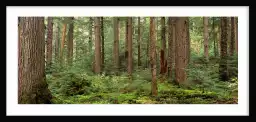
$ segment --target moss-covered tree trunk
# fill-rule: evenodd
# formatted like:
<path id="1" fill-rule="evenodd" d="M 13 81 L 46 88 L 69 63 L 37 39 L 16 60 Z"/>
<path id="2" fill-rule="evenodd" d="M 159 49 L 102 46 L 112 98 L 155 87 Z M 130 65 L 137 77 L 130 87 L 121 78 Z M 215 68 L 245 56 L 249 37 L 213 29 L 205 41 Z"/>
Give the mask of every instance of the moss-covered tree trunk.
<path id="1" fill-rule="evenodd" d="M 21 24 L 21 40 L 18 42 L 21 42 L 23 47 L 19 48 L 19 52 L 23 52 L 23 56 L 18 58 L 21 59 L 21 57 L 23 62 L 22 70 L 18 71 L 21 72 L 22 76 L 19 80 L 19 90 L 18 103 L 21 104 L 45 104 L 50 103 L 52 97 L 47 85 L 46 81 L 45 70 L 45 55 L 44 57 L 45 49 L 45 42 L 44 17 L 23 17 L 22 16 L 20 26 Z"/>

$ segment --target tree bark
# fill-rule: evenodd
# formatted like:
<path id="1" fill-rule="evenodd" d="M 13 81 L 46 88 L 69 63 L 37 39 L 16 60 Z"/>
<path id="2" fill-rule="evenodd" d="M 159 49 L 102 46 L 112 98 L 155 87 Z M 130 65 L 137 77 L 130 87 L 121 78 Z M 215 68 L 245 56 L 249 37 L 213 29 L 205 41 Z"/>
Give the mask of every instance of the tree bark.
<path id="1" fill-rule="evenodd" d="M 22 89 L 21 87 L 22 79 L 23 75 L 22 77 L 23 69 L 23 53 L 22 42 L 21 38 L 22 40 L 21 34 L 22 36 L 22 26 L 24 25 L 21 25 L 23 20 L 23 19 L 20 18 L 22 17 L 18 17 L 18 71 L 19 69 L 18 76 L 18 82 L 19 80 L 18 85 L 19 83 L 18 87 L 19 85 L 18 89 L 19 103 L 21 102 L 21 94 Z"/>
<path id="2" fill-rule="evenodd" d="M 126 31 L 125 36 L 125 57 L 127 61 L 127 67 L 128 65 L 128 19 L 127 17 L 125 29 L 126 30 L 125 33 Z"/>
<path id="3" fill-rule="evenodd" d="M 133 41 L 132 43 L 133 38 L 132 33 L 133 33 L 132 28 L 132 17 L 128 17 L 128 73 L 130 77 L 132 74 L 132 65 L 133 61 L 132 63 L 133 58 L 132 51 L 132 45 Z"/>
<path id="4" fill-rule="evenodd" d="M 95 17 L 95 21 L 94 19 L 95 23 L 95 73 L 99 74 L 101 71 L 101 53 L 100 49 L 101 51 L 101 45 L 100 47 L 101 42 L 100 31 L 100 17 Z"/>
<path id="5" fill-rule="evenodd" d="M 69 27 L 68 38 L 68 46 L 67 44 L 68 52 L 67 58 L 68 60 L 68 64 L 71 65 L 72 65 L 73 59 L 73 37 L 74 25 L 73 20 L 74 22 L 74 17 L 70 17 L 71 22 Z"/>
<path id="6" fill-rule="evenodd" d="M 52 46 L 53 32 L 53 18 L 52 17 L 48 17 L 48 22 L 47 27 L 48 25 L 47 30 L 48 28 L 47 33 L 47 53 L 46 57 L 47 61 L 46 60 L 47 64 L 47 67 L 50 67 L 52 62 Z"/>
<path id="7" fill-rule="evenodd" d="M 215 20 L 213 16 L 212 20 L 212 24 L 213 36 L 214 46 L 213 44 L 214 48 L 214 55 L 216 58 L 218 54 L 217 53 L 218 51 L 216 47 L 216 33 L 215 24 Z M 217 45 L 217 47 L 218 47 L 218 46 Z"/>
<path id="8" fill-rule="evenodd" d="M 104 20 L 102 16 L 101 18 L 101 45 L 102 49 L 101 50 L 102 52 L 101 57 L 102 61 L 101 62 L 102 66 L 102 70 L 104 67 L 104 58 L 105 60 L 104 56 L 105 58 L 104 54 L 105 56 L 104 49 Z"/>
<path id="9" fill-rule="evenodd" d="M 185 70 L 186 62 L 186 44 L 187 40 L 186 35 L 187 35 L 186 26 L 186 22 L 184 22 L 188 19 L 185 17 L 177 17 L 176 24 L 175 23 L 176 39 L 176 43 L 175 41 L 176 46 L 174 47 L 176 47 L 175 66 L 175 76 L 176 80 L 178 83 L 182 83 L 186 81 L 186 74 Z"/>
<path id="10" fill-rule="evenodd" d="M 173 37 L 173 28 L 172 30 L 173 26 L 172 17 L 168 17 L 168 65 L 169 63 L 168 67 L 170 80 L 172 80 L 172 73 L 173 57 L 172 53 L 173 55 L 173 40 L 174 42 Z"/>
<path id="11" fill-rule="evenodd" d="M 156 32 L 155 23 L 155 19 L 154 17 L 150 17 L 150 43 L 151 41 L 150 45 L 151 51 L 150 60 L 151 64 L 152 80 L 152 84 L 151 88 L 152 90 L 152 94 L 153 96 L 157 96 L 158 95 L 157 91 L 156 70 L 156 34 L 155 36 Z"/>
<path id="12" fill-rule="evenodd" d="M 114 54 L 114 61 L 113 59 L 114 63 L 115 69 L 116 70 L 116 74 L 118 74 L 119 70 L 119 18 L 115 17 L 114 18 L 114 52 L 113 50 Z"/>
<path id="13" fill-rule="evenodd" d="M 228 18 L 226 17 L 221 17 L 221 44 L 220 42 L 221 53 L 219 69 L 220 71 L 219 70 L 220 74 L 220 80 L 223 81 L 227 81 L 228 79 L 227 61 L 227 49 L 228 33 Z"/>
<path id="14" fill-rule="evenodd" d="M 160 74 L 165 75 L 167 70 L 167 61 L 165 57 L 166 53 L 165 54 L 166 50 L 166 43 L 165 30 L 166 32 L 165 23 L 165 17 L 161 17 L 161 37 L 162 47 L 160 55 L 160 66 L 161 66 L 160 70 Z"/>
<path id="15" fill-rule="evenodd" d="M 45 79 L 46 79 L 45 72 L 45 55 L 44 57 L 45 51 L 45 32 L 44 17 L 22 17 L 21 20 L 21 40 L 18 42 L 21 42 L 23 47 L 19 48 L 19 52 L 23 52 L 23 56 L 18 58 L 22 58 L 23 63 L 22 70 L 19 70 L 19 74 L 22 74 L 22 77 L 20 77 L 19 86 L 19 90 L 18 103 L 21 104 L 46 104 L 51 103 L 51 99 L 52 97 Z"/>
<path id="16" fill-rule="evenodd" d="M 89 53 L 92 54 L 92 41 L 93 43 L 92 38 L 93 34 L 92 33 L 93 19 L 91 16 L 89 19 L 89 48 L 88 46 L 89 50 Z"/>
<path id="17" fill-rule="evenodd" d="M 66 37 L 66 29 L 67 25 L 64 21 L 63 25 L 62 36 L 61 48 L 60 51 L 61 52 L 60 59 L 61 64 L 65 63 L 64 62 L 63 56 L 64 52 L 64 45 Z"/>
<path id="18" fill-rule="evenodd" d="M 140 53 L 140 49 L 141 35 L 141 30 L 140 17 L 138 17 L 138 66 L 141 66 L 141 61 L 140 57 L 141 57 Z"/>
<path id="19" fill-rule="evenodd" d="M 234 17 L 231 17 L 231 35 L 230 48 L 230 55 L 233 56 L 235 48 L 235 21 Z"/>
<path id="20" fill-rule="evenodd" d="M 209 39 L 208 24 L 208 17 L 203 17 L 204 25 L 204 55 L 206 60 L 208 61 L 209 59 L 208 46 L 209 48 L 208 44 L 209 45 L 208 39 Z"/>
<path id="21" fill-rule="evenodd" d="M 57 63 L 59 60 L 59 47 L 60 43 L 59 34 L 60 31 L 59 24 L 56 23 L 56 27 L 57 25 L 56 29 L 56 33 L 55 37 L 56 35 L 55 48 L 55 59 Z"/>
<path id="22" fill-rule="evenodd" d="M 236 50 L 235 48 L 237 55 L 238 53 L 238 17 L 234 17 L 237 19 L 235 19 L 235 23 L 236 37 L 235 41 L 236 45 Z"/>
<path id="23" fill-rule="evenodd" d="M 187 34 L 186 38 L 187 36 L 187 40 L 186 43 L 187 41 L 186 47 L 187 45 L 186 51 L 187 49 L 186 54 L 186 66 L 189 64 L 190 60 L 190 31 L 189 27 L 190 29 L 189 24 L 189 17 L 187 17 L 186 26 L 187 24 L 186 29 Z"/>

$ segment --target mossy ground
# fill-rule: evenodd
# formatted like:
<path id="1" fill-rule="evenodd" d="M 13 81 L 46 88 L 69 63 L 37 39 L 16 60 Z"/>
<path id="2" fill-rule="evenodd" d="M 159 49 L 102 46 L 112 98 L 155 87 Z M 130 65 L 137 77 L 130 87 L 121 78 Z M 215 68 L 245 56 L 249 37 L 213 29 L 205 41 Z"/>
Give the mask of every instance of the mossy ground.
<path id="1" fill-rule="evenodd" d="M 190 64 L 186 70 L 187 72 L 187 81 L 181 85 L 167 79 L 160 83 L 160 77 L 158 74 L 158 94 L 155 98 L 151 94 L 151 74 L 150 69 L 139 70 L 133 71 L 132 80 L 128 78 L 126 73 L 120 73 L 119 76 L 108 75 L 103 72 L 101 75 L 96 75 L 88 71 L 77 70 L 77 68 L 73 70 L 72 68 L 61 72 L 53 73 L 47 75 L 47 81 L 49 85 L 49 88 L 53 96 L 52 102 L 55 104 L 238 104 L 238 87 L 237 70 L 232 69 L 234 75 L 232 76 L 230 81 L 219 81 L 219 73 L 218 75 L 219 68 L 218 64 L 212 58 L 211 62 L 206 63 L 196 59 Z M 199 63 L 195 63 L 195 61 L 199 61 Z"/>
<path id="2" fill-rule="evenodd" d="M 176 86 L 169 83 L 160 83 L 158 86 L 158 96 L 156 97 L 152 97 L 150 91 L 145 92 L 141 92 L 141 90 L 139 89 L 131 91 L 125 93 L 121 92 L 99 92 L 87 94 L 75 95 L 70 96 L 58 94 L 55 94 L 55 98 L 53 99 L 53 103 L 58 104 L 237 104 L 237 93 L 230 91 L 222 89 L 221 91 L 215 90 L 217 91 L 202 90 L 199 88 L 195 88 L 189 89 L 181 87 Z M 220 85 L 221 86 L 224 84 Z"/>

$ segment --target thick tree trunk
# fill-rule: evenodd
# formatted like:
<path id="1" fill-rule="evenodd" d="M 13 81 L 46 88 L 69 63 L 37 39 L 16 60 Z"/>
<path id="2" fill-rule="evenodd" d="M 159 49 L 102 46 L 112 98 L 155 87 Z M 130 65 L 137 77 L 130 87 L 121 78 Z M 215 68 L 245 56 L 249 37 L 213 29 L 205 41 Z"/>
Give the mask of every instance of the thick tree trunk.
<path id="1" fill-rule="evenodd" d="M 101 51 L 101 47 L 100 43 L 101 44 L 100 29 L 100 17 L 95 17 L 95 21 L 94 19 L 95 23 L 95 73 L 99 74 L 101 71 L 101 53 L 100 49 Z"/>
<path id="2" fill-rule="evenodd" d="M 64 62 L 63 56 L 64 54 L 64 45 L 66 37 L 66 30 L 67 24 L 65 23 L 63 23 L 62 37 L 61 46 L 60 53 L 61 51 L 60 60 L 61 64 L 65 63 Z"/>
<path id="3" fill-rule="evenodd" d="M 221 50 L 221 56 L 219 68 L 220 72 L 219 70 L 220 74 L 220 80 L 223 81 L 227 81 L 228 79 L 227 61 L 227 49 L 228 33 L 228 18 L 226 17 L 221 17 L 221 44 L 220 42 Z"/>
<path id="4" fill-rule="evenodd" d="M 25 47 L 19 48 L 19 52 L 22 51 L 24 55 L 21 57 L 24 64 L 23 69 L 18 71 L 22 74 L 22 76 L 19 80 L 19 90 L 18 103 L 21 104 L 46 104 L 51 102 L 52 97 L 47 85 L 46 81 L 45 70 L 45 41 L 44 18 L 42 17 L 22 17 L 21 24 L 21 39 L 22 40 L 18 41 L 24 44 L 20 45 Z"/>
<path id="5" fill-rule="evenodd" d="M 72 65 L 73 59 L 73 37 L 74 25 L 73 20 L 74 22 L 74 17 L 72 17 L 69 19 L 73 22 L 70 23 L 68 35 L 68 46 L 67 44 L 68 52 L 67 58 L 68 60 L 68 64 L 71 65 Z"/>
<path id="6" fill-rule="evenodd" d="M 48 25 L 47 30 L 47 53 L 46 57 L 47 67 L 50 67 L 52 62 L 52 46 L 53 32 L 53 18 L 52 17 L 48 17 L 48 22 L 47 27 Z"/>
<path id="7" fill-rule="evenodd" d="M 208 61 L 209 57 L 208 49 L 209 45 L 208 47 L 209 44 L 208 39 L 209 39 L 208 24 L 208 17 L 203 17 L 204 25 L 204 55 L 206 60 Z"/>
<path id="8" fill-rule="evenodd" d="M 141 53 L 140 48 L 141 34 L 141 30 L 140 17 L 138 17 L 138 66 L 141 66 L 141 61 L 140 56 L 141 58 L 140 51 Z"/>
<path id="9" fill-rule="evenodd" d="M 21 96 L 20 98 L 22 89 L 21 87 L 22 79 L 23 75 L 22 77 L 23 71 L 22 72 L 23 68 L 23 55 L 22 51 L 23 53 L 22 42 L 21 38 L 22 40 L 21 34 L 22 36 L 22 26 L 24 25 L 21 25 L 23 20 L 23 18 L 22 20 L 19 16 L 18 21 L 18 71 L 19 69 L 18 74 L 18 82 L 19 80 L 18 85 L 19 83 L 18 87 L 19 85 L 18 89 L 19 103 L 21 102 Z"/>
<path id="10" fill-rule="evenodd" d="M 132 63 L 133 58 L 132 51 L 132 45 L 133 41 L 132 43 L 133 38 L 132 33 L 133 33 L 132 28 L 132 17 L 128 17 L 128 73 L 130 77 L 132 74 L 132 65 L 133 61 Z"/>
<path id="11" fill-rule="evenodd" d="M 116 70 L 116 74 L 118 74 L 119 70 L 119 18 L 115 17 L 114 18 L 114 51 L 113 49 L 114 55 L 114 61 L 113 59 L 114 63 L 115 69 Z"/>
<path id="12" fill-rule="evenodd" d="M 157 96 L 158 92 L 157 94 L 157 84 L 156 71 L 157 73 L 156 68 L 156 35 L 154 34 L 156 34 L 155 30 L 156 32 L 155 23 L 155 19 L 154 17 L 150 17 L 150 43 L 151 41 L 150 45 L 151 51 L 150 60 L 151 64 L 152 80 L 152 85 L 151 90 L 152 88 L 152 94 L 153 96 Z"/>
<path id="13" fill-rule="evenodd" d="M 234 17 L 231 17 L 231 35 L 230 48 L 230 55 L 233 56 L 235 48 L 235 21 Z"/>
<path id="14" fill-rule="evenodd" d="M 186 44 L 187 40 L 186 36 L 187 34 L 186 27 L 187 29 L 185 22 L 188 19 L 185 17 L 178 17 L 176 21 L 175 27 L 176 35 L 176 43 L 175 41 L 176 46 L 174 47 L 176 47 L 175 66 L 175 76 L 176 80 L 178 83 L 182 83 L 186 81 L 186 74 L 185 70 L 186 62 Z"/>

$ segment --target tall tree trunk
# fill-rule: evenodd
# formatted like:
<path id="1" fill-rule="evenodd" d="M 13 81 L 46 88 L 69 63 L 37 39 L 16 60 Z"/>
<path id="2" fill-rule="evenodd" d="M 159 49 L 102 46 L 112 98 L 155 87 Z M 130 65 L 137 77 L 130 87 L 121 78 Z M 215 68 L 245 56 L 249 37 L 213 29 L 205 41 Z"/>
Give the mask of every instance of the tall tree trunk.
<path id="1" fill-rule="evenodd" d="M 237 55 L 238 53 L 238 17 L 234 17 L 236 18 L 235 21 L 235 25 L 236 35 L 235 38 L 236 36 L 235 42 L 236 46 L 236 50 L 235 48 Z"/>
<path id="2" fill-rule="evenodd" d="M 132 65 L 133 61 L 132 63 L 133 58 L 132 51 L 132 45 L 133 41 L 132 43 L 133 38 L 132 33 L 133 33 L 132 28 L 132 17 L 128 17 L 128 73 L 130 77 L 132 74 Z"/>
<path id="3" fill-rule="evenodd" d="M 217 56 L 217 52 L 218 52 L 216 48 L 216 33 L 215 24 L 215 20 L 213 16 L 212 20 L 212 24 L 213 36 L 214 46 L 213 44 L 214 48 L 214 56 L 216 57 Z"/>
<path id="4" fill-rule="evenodd" d="M 95 55 L 94 57 L 93 54 L 92 50 L 93 44 L 92 45 L 93 41 L 93 22 L 94 24 L 93 19 L 91 16 L 89 19 L 89 48 L 88 46 L 89 50 L 90 58 L 92 55 L 92 65 L 91 63 L 92 67 L 92 71 L 95 72 Z"/>
<path id="5" fill-rule="evenodd" d="M 62 36 L 61 48 L 60 51 L 61 52 L 60 59 L 61 64 L 65 63 L 64 62 L 63 56 L 64 52 L 64 46 L 66 35 L 66 29 L 67 25 L 64 21 L 63 25 Z"/>
<path id="6" fill-rule="evenodd" d="M 45 55 L 44 57 L 45 49 L 45 41 L 44 18 L 42 17 L 22 17 L 21 24 L 20 23 L 22 29 L 21 34 L 21 41 L 19 42 L 22 42 L 24 47 L 23 48 L 19 48 L 19 52 L 20 51 L 24 52 L 24 55 L 22 55 L 24 65 L 22 70 L 18 71 L 22 73 L 22 77 L 19 82 L 19 90 L 18 103 L 21 104 L 46 104 L 51 103 L 51 99 L 52 97 L 45 79 L 46 79 L 45 72 Z"/>
<path id="7" fill-rule="evenodd" d="M 104 66 L 104 58 L 105 60 L 104 55 L 104 20 L 102 16 L 101 18 L 101 44 L 102 50 L 101 48 L 102 53 L 101 56 L 102 62 L 101 60 L 102 68 L 103 70 Z"/>
<path id="8" fill-rule="evenodd" d="M 173 63 L 173 58 L 174 60 L 173 55 L 174 57 L 173 53 L 174 49 L 173 51 L 173 40 L 174 42 L 173 37 L 174 33 L 173 32 L 173 21 L 172 17 L 168 17 L 168 62 L 169 66 L 168 64 L 169 74 L 170 80 L 172 80 L 172 71 L 173 65 L 172 67 Z"/>
<path id="9" fill-rule="evenodd" d="M 125 33 L 125 56 L 127 64 L 128 67 L 128 19 L 127 17 L 125 29 L 126 30 Z"/>
<path id="10" fill-rule="evenodd" d="M 52 62 L 52 46 L 53 32 L 53 18 L 52 17 L 48 17 L 48 23 L 47 27 L 48 25 L 47 30 L 48 28 L 47 33 L 47 53 L 46 57 L 47 67 L 51 67 L 50 66 Z"/>
<path id="11" fill-rule="evenodd" d="M 144 41 L 146 41 L 146 68 L 149 68 L 149 46 L 150 40 L 149 36 L 150 32 L 148 35 L 148 38 Z M 145 25 L 147 20 L 146 18 L 148 17 L 144 17 L 143 25 Z M 146 25 L 145 27 L 147 27 Z"/>
<path id="12" fill-rule="evenodd" d="M 155 23 L 155 19 L 154 17 L 150 17 L 150 43 L 151 41 L 150 46 L 151 50 L 150 48 L 151 53 L 150 58 L 151 65 L 152 79 L 152 84 L 151 88 L 152 90 L 152 94 L 153 96 L 157 96 L 157 84 L 156 71 L 157 73 L 156 68 L 156 34 L 155 36 L 156 32 Z"/>
<path id="13" fill-rule="evenodd" d="M 141 30 L 140 17 L 138 17 L 138 66 L 141 66 L 141 61 L 140 56 L 141 58 L 140 52 L 140 48 L 141 34 Z"/>
<path id="14" fill-rule="evenodd" d="M 161 17 L 161 35 L 162 45 L 162 49 L 165 53 L 166 51 L 166 40 L 165 33 L 166 29 L 165 24 L 165 17 Z M 165 56 L 164 57 L 165 59 Z"/>
<path id="15" fill-rule="evenodd" d="M 160 70 L 160 74 L 165 75 L 167 70 L 167 60 L 165 59 L 166 55 L 165 57 L 166 53 L 165 54 L 166 50 L 166 40 L 165 33 L 166 35 L 165 30 L 166 32 L 165 23 L 165 17 L 161 17 L 161 40 L 162 44 L 161 48 L 162 47 L 160 55 L 160 66 L 161 66 Z"/>
<path id="16" fill-rule="evenodd" d="M 227 45 L 227 49 L 230 49 L 231 45 L 230 46 L 231 42 L 231 18 L 230 17 L 226 18 L 228 19 L 227 23 L 228 22 L 227 26 L 228 24 L 228 29 L 227 32 L 228 32 L 227 39 L 228 37 Z M 230 50 L 227 50 L 227 55 L 230 55 Z"/>
<path id="17" fill-rule="evenodd" d="M 69 27 L 68 38 L 68 46 L 67 44 L 68 52 L 67 58 L 68 60 L 68 64 L 71 65 L 72 65 L 73 59 L 73 37 L 74 25 L 73 20 L 74 22 L 74 17 L 70 17 L 71 22 Z"/>
<path id="18" fill-rule="evenodd" d="M 60 39 L 59 38 L 60 34 L 59 36 L 60 29 L 59 24 L 56 23 L 56 27 L 57 25 L 56 29 L 56 33 L 55 37 L 56 35 L 55 48 L 55 59 L 57 63 L 59 60 L 59 51 Z"/>
<path id="19" fill-rule="evenodd" d="M 89 52 L 92 56 L 92 42 L 93 36 L 92 32 L 93 28 L 92 30 L 93 23 L 93 19 L 91 16 L 89 19 L 89 48 L 88 46 L 89 50 Z"/>
<path id="20" fill-rule="evenodd" d="M 22 26 L 24 26 L 20 24 L 24 24 L 20 21 L 24 20 L 20 18 L 22 17 L 18 17 L 18 71 L 19 69 L 18 74 L 18 82 L 19 80 L 18 85 L 19 83 L 18 87 L 19 85 L 18 90 L 19 102 L 19 104 L 21 100 L 20 98 L 22 89 L 21 87 L 23 71 L 22 72 L 23 68 L 23 50 L 22 45 L 23 43 L 21 39 L 22 39 L 21 34 L 22 36 Z"/>
<path id="21" fill-rule="evenodd" d="M 208 41 L 209 37 L 208 26 L 208 17 L 203 17 L 204 25 L 204 55 L 206 60 L 208 61 L 209 59 L 208 47 L 209 43 Z"/>
<path id="22" fill-rule="evenodd" d="M 189 64 L 190 60 L 190 35 L 189 22 L 189 17 L 187 17 L 186 24 L 186 30 L 187 34 L 186 32 L 187 36 L 186 34 L 187 39 L 186 43 L 187 41 L 186 46 L 186 66 Z"/>
<path id="23" fill-rule="evenodd" d="M 175 76 L 176 80 L 178 83 L 182 83 L 186 81 L 186 74 L 185 70 L 186 62 L 186 44 L 187 40 L 186 36 L 187 34 L 185 21 L 188 19 L 185 17 L 177 17 L 176 24 L 175 23 L 176 39 L 176 43 L 175 41 L 176 46 L 174 47 L 176 47 L 175 66 Z"/>
<path id="24" fill-rule="evenodd" d="M 119 18 L 115 17 L 114 18 L 114 52 L 113 50 L 114 54 L 114 61 L 113 59 L 114 63 L 115 69 L 116 70 L 116 74 L 118 74 L 119 70 Z"/>
<path id="25" fill-rule="evenodd" d="M 231 35 L 230 48 L 230 55 L 233 56 L 235 48 L 235 21 L 234 17 L 231 17 Z"/>
<path id="26" fill-rule="evenodd" d="M 100 49 L 101 51 L 101 47 L 100 43 L 101 44 L 100 29 L 100 17 L 95 17 L 95 21 L 94 19 L 95 23 L 95 73 L 99 74 L 101 71 L 101 53 Z"/>
<path id="27" fill-rule="evenodd" d="M 221 56 L 219 68 L 220 72 L 219 70 L 220 74 L 220 80 L 223 81 L 227 81 L 228 79 L 227 61 L 227 49 L 228 33 L 228 18 L 226 17 L 221 17 L 221 45 L 220 43 L 221 49 Z"/>
<path id="28" fill-rule="evenodd" d="M 220 46 L 221 42 L 221 20 L 220 20 L 217 27 L 218 27 L 217 36 L 217 41 L 218 45 L 217 43 L 218 49 L 217 47 L 218 51 L 218 55 L 220 55 L 221 51 L 221 44 Z"/>

